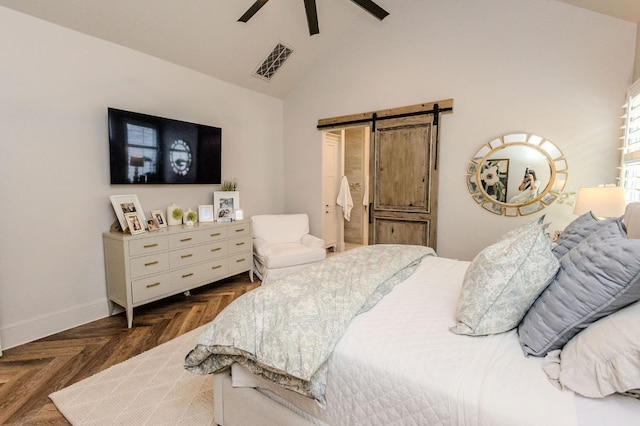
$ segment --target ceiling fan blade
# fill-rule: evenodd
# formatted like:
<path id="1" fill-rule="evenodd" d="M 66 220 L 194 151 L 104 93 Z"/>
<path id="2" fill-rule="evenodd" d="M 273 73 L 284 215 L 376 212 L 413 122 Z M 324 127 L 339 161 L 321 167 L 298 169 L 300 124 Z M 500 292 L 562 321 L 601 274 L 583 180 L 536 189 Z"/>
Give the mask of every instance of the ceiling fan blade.
<path id="1" fill-rule="evenodd" d="M 390 14 L 385 10 L 379 6 L 372 0 L 351 0 L 360 6 L 368 12 L 380 20 L 384 20 L 383 19 Z"/>
<path id="2" fill-rule="evenodd" d="M 318 34 L 319 32 L 318 16 L 317 15 L 316 0 L 304 0 L 305 9 L 307 18 L 308 26 L 310 35 Z"/>
<path id="3" fill-rule="evenodd" d="M 259 11 L 269 0 L 256 0 L 254 4 L 237 20 L 240 22 L 245 22 L 245 23 Z"/>

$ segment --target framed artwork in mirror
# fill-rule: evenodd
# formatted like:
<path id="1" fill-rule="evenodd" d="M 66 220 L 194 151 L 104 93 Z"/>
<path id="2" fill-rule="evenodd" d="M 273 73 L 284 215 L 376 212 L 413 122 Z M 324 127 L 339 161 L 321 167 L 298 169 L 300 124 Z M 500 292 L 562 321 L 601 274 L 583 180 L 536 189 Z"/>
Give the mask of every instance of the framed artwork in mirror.
<path id="1" fill-rule="evenodd" d="M 491 213 L 513 217 L 536 213 L 555 201 L 566 185 L 568 174 L 568 165 L 561 150 L 552 142 L 540 136 L 526 133 L 507 134 L 483 144 L 472 158 L 467 168 L 467 187 L 474 201 Z"/>

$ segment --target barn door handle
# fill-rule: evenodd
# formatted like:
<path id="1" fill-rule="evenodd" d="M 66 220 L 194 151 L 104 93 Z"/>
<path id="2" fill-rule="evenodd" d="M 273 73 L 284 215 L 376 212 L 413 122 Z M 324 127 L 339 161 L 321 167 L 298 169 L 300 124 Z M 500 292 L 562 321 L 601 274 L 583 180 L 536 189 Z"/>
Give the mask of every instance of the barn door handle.
<path id="1" fill-rule="evenodd" d="M 372 203 L 369 203 L 369 213 L 368 211 L 369 224 L 373 223 L 372 222 Z"/>

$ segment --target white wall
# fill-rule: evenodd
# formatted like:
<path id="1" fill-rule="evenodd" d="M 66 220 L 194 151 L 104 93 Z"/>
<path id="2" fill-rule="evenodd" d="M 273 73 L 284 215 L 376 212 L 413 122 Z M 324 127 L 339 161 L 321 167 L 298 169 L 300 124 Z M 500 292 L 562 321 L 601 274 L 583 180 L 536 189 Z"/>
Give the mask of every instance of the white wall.
<path id="1" fill-rule="evenodd" d="M 134 51 L 106 42 L 0 7 L 0 159 L 0 204 L 3 214 L 0 223 L 0 334 L 5 348 L 13 346 L 108 315 L 101 233 L 108 230 L 115 217 L 109 201 L 109 195 L 136 193 L 145 211 L 164 209 L 173 201 L 187 208 L 210 203 L 215 186 L 113 186 L 109 184 L 109 159 L 106 110 L 108 106 L 223 127 L 223 178 L 238 178 L 241 204 L 247 215 L 283 211 L 283 101 L 231 85 Z"/>
<path id="2" fill-rule="evenodd" d="M 321 167 L 321 133 L 316 129 L 317 119 L 454 98 L 454 114 L 443 116 L 441 130 L 438 253 L 443 256 L 470 260 L 484 247 L 494 242 L 500 234 L 539 217 L 506 218 L 484 211 L 469 196 L 465 182 L 465 172 L 469 160 L 481 144 L 509 132 L 531 132 L 550 139 L 562 149 L 568 161 L 570 172 L 568 186 L 575 188 L 613 182 L 617 174 L 620 117 L 624 94 L 632 79 L 637 25 L 550 0 L 406 0 L 401 2 L 386 2 L 391 15 L 380 23 L 365 15 L 357 33 L 344 34 L 341 46 L 334 47 L 285 101 L 285 207 L 287 211 L 307 211 L 311 216 L 311 228 L 316 232 L 322 232 Z M 571 207 L 556 204 L 545 210 L 551 230 L 564 227 L 573 217 Z"/>

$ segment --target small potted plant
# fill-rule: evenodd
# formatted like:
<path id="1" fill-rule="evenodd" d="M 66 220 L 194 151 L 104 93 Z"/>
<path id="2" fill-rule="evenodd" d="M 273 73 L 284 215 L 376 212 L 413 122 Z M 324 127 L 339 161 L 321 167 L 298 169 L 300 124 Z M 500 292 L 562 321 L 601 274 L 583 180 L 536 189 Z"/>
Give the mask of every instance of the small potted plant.
<path id="1" fill-rule="evenodd" d="M 185 225 L 190 226 L 194 226 L 194 225 L 197 220 L 197 213 L 191 210 L 189 210 L 183 218 L 184 222 Z"/>
<path id="2" fill-rule="evenodd" d="M 178 225 L 182 224 L 183 215 L 184 213 L 182 209 L 173 202 L 167 209 L 167 221 L 168 225 Z"/>
<path id="3" fill-rule="evenodd" d="M 236 178 L 229 180 L 223 180 L 222 184 L 221 185 L 221 191 L 237 191 L 238 183 Z"/>

